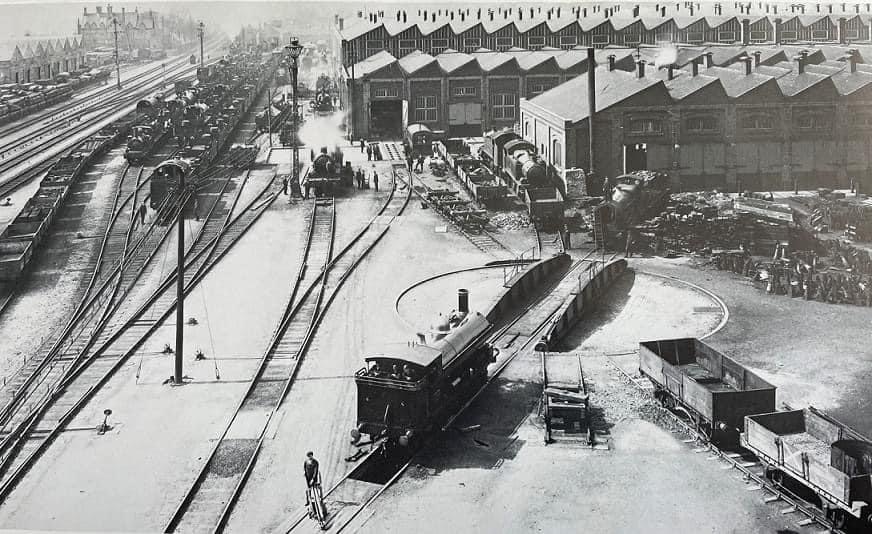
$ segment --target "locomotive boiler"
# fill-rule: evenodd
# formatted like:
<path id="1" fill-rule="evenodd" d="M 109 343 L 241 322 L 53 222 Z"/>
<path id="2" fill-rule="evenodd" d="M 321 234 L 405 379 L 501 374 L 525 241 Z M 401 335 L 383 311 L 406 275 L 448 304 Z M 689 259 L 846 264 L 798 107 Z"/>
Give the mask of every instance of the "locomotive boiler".
<path id="1" fill-rule="evenodd" d="M 462 289 L 458 291 L 459 308 L 446 316 L 440 316 L 430 333 L 418 334 L 419 342 L 412 345 L 402 344 L 365 357 L 366 365 L 355 374 L 357 390 L 357 426 L 350 431 L 353 441 L 358 442 L 365 433 L 375 440 L 384 438 L 401 446 L 409 446 L 429 433 L 438 429 L 470 398 L 487 382 L 487 366 L 495 360 L 496 350 L 486 343 L 493 326 L 482 314 L 468 310 L 468 291 Z"/>
<path id="2" fill-rule="evenodd" d="M 492 171 L 497 176 L 504 182 L 506 186 L 526 204 L 533 220 L 545 225 L 560 224 L 563 218 L 564 200 L 563 192 L 557 185 L 557 181 L 549 176 L 548 166 L 538 153 L 535 146 L 521 137 L 510 128 L 486 133 L 483 138 L 483 143 L 479 151 L 479 156 Z"/>
<path id="3" fill-rule="evenodd" d="M 338 185 L 342 182 L 343 164 L 344 156 L 342 151 L 337 147 L 328 153 L 328 147 L 322 147 L 319 154 L 315 155 L 304 175 L 301 185 L 315 190 L 317 194 L 329 194 Z"/>
<path id="4" fill-rule="evenodd" d="M 667 186 L 668 177 L 660 173 L 638 172 L 619 176 L 613 180 L 614 185 L 611 190 L 608 198 L 597 208 L 604 223 L 614 232 L 622 232 L 635 225 L 650 215 L 661 211 L 669 193 Z"/>

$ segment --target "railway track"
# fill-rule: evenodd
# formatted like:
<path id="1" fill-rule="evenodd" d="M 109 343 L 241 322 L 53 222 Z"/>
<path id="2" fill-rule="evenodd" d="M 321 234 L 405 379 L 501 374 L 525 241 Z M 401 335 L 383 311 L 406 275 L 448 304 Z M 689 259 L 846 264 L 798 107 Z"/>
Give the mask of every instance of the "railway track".
<path id="1" fill-rule="evenodd" d="M 352 529 L 361 513 L 368 508 L 399 478 L 414 461 L 416 453 L 392 459 L 384 453 L 384 442 L 374 444 L 369 452 L 361 459 L 357 465 L 324 494 L 328 515 L 327 529 L 337 533 Z M 558 310 L 560 305 L 549 301 L 550 291 L 543 291 L 542 295 L 524 308 L 520 313 L 490 336 L 489 343 L 500 348 L 501 356 L 482 387 L 456 411 L 443 427 L 443 431 L 449 428 L 465 412 L 516 357 L 534 347 Z M 285 534 L 292 532 L 320 532 L 320 525 L 313 521 L 306 521 L 308 516 L 305 510 L 300 510 L 276 531 Z M 561 279 L 568 277 L 575 267 L 571 267 Z M 378 472 L 379 476 L 373 476 L 373 472 Z M 544 306 L 544 311 L 538 309 Z"/>
<path id="2" fill-rule="evenodd" d="M 61 339 L 64 349 L 59 342 L 28 378 L 25 389 L 14 393 L 14 401 L 4 409 L 5 423 L 0 444 L 0 501 L 8 495 L 38 457 L 78 411 L 138 347 L 155 328 L 158 321 L 141 321 L 142 315 L 149 310 L 168 316 L 174 308 L 174 295 L 170 290 L 175 280 L 175 273 L 166 278 L 157 291 L 150 295 L 143 292 L 124 298 L 139 278 L 152 276 L 158 267 L 153 260 L 174 225 L 155 231 L 156 223 L 161 217 L 159 212 L 149 229 L 136 245 L 143 254 L 123 257 L 115 271 L 117 275 L 106 282 L 89 302 L 108 291 L 110 303 L 90 316 L 91 322 L 80 328 L 75 337 Z M 257 218 L 269 202 L 260 202 L 258 209 L 252 206 L 273 191 L 273 200 L 278 193 L 274 174 L 265 188 L 244 211 L 231 220 L 238 199 L 248 175 L 236 173 L 231 169 L 211 169 L 203 177 L 207 185 L 199 194 L 208 196 L 206 219 L 186 251 L 185 279 L 190 282 L 187 292 L 219 260 Z M 229 187 L 238 189 L 232 203 L 222 202 L 222 196 Z M 118 287 L 125 288 L 119 299 Z M 135 197 L 130 209 L 136 207 Z M 162 276 L 165 265 L 160 267 Z"/>
<path id="3" fill-rule="evenodd" d="M 0 431 L 0 436 L 4 435 L 12 413 L 21 409 L 20 404 L 32 395 L 33 386 L 51 384 L 49 375 L 57 375 L 64 364 L 55 369 L 46 369 L 46 362 L 63 361 L 64 355 L 82 349 L 90 336 L 99 326 L 100 318 L 111 306 L 113 300 L 123 296 L 125 281 L 120 273 L 125 262 L 131 262 L 146 253 L 142 246 L 154 233 L 162 240 L 166 235 L 154 224 L 140 227 L 137 233 L 131 223 L 135 218 L 137 192 L 147 183 L 143 167 L 133 167 L 125 165 L 117 185 L 110 218 L 97 256 L 89 267 L 92 274 L 87 284 L 77 289 L 72 298 L 79 303 L 65 326 L 54 331 L 31 358 L 13 376 L 0 392 L 0 424 L 5 425 Z M 133 284 L 139 278 L 128 268 L 126 284 Z"/>
<path id="4" fill-rule="evenodd" d="M 786 506 L 779 510 L 782 515 L 797 514 L 803 518 L 794 523 L 799 527 L 810 529 L 816 527 L 820 533 L 846 534 L 843 530 L 836 528 L 823 512 L 782 486 L 768 479 L 765 475 L 765 466 L 749 451 L 740 447 L 735 450 L 721 449 L 699 434 L 693 426 L 682 416 L 662 406 L 662 412 L 668 414 L 673 422 L 689 437 L 683 441 L 687 445 L 699 445 L 691 450 L 695 453 L 711 454 L 707 459 L 720 461 L 724 470 L 736 471 L 740 473 L 740 479 L 750 484 L 748 489 L 761 492 L 763 503 Z M 607 360 L 617 370 L 634 386 L 649 396 L 654 388 L 648 378 L 632 376 L 614 360 L 614 356 L 606 354 Z"/>
<path id="5" fill-rule="evenodd" d="M 258 369 L 235 414 L 194 483 L 167 524 L 164 532 L 180 532 L 206 530 L 219 531 L 223 529 L 253 467 L 269 424 L 292 385 L 304 357 L 316 357 L 310 344 L 327 309 L 345 281 L 385 234 L 394 218 L 402 214 L 411 198 L 408 174 L 403 165 L 395 165 L 393 175 L 394 183 L 389 196 L 376 215 L 342 250 L 332 257 L 333 239 L 332 219 L 328 233 L 325 213 L 319 221 L 319 201 L 331 209 L 329 216 L 333 218 L 332 201 L 315 200 L 303 264 L 282 317 Z M 229 476 L 222 467 L 228 461 L 245 467 Z M 325 260 L 320 272 L 315 272 L 310 264 L 312 257 Z M 329 245 L 324 248 L 325 237 L 329 232 Z M 404 184 L 405 194 L 401 194 L 400 182 Z"/>
<path id="6" fill-rule="evenodd" d="M 73 98 L 58 106 L 54 106 L 49 109 L 45 108 L 16 121 L 0 127 L 0 137 L 37 125 L 46 120 L 55 120 L 63 118 L 71 112 L 95 102 L 88 99 L 118 93 L 115 84 L 109 84 L 102 87 L 97 86 L 83 89 L 85 94 L 73 94 Z M 184 54 L 164 63 L 171 69 L 174 65 L 187 63 L 189 54 Z M 163 70 L 163 66 L 156 66 L 135 75 L 137 77 L 147 76 Z M 127 74 L 137 66 L 132 66 L 121 71 Z"/>
<path id="7" fill-rule="evenodd" d="M 64 120 L 92 115 L 88 120 L 66 127 L 59 127 L 47 133 L 42 129 L 26 134 L 0 147 L 0 151 L 8 155 L 0 165 L 0 176 L 41 155 L 44 146 L 66 142 L 87 131 L 94 129 L 96 125 L 129 106 L 131 101 L 147 94 L 155 89 L 151 86 L 156 80 L 163 79 L 163 74 L 158 73 L 139 79 L 136 84 L 109 96 L 97 104 L 102 108 L 95 112 L 92 103 L 70 114 Z M 21 171 L 15 176 L 0 184 L 0 197 L 7 196 L 39 175 L 32 167 Z M 189 65 L 181 64 L 173 71 L 167 73 L 167 80 L 171 81 L 190 77 L 193 68 Z M 36 168 L 45 165 L 45 160 L 35 164 Z M 54 157 L 48 157 L 47 161 L 52 161 Z"/>
<path id="8" fill-rule="evenodd" d="M 77 355 L 75 361 L 64 372 L 59 383 L 46 398 L 21 421 L 17 428 L 0 443 L 0 502 L 8 495 L 33 464 L 78 412 L 156 329 L 162 320 L 172 313 L 175 303 L 174 285 L 176 277 L 172 275 L 128 316 L 123 324 L 117 319 L 101 332 L 95 342 L 97 347 L 90 352 Z M 207 238 L 201 232 L 186 256 L 185 280 L 190 280 L 185 290 L 188 294 L 193 287 L 243 233 L 238 230 L 228 231 L 235 223 L 251 226 L 269 202 L 262 202 L 263 198 L 275 184 L 274 178 L 258 197 L 253 200 L 250 206 L 222 228 L 220 234 Z M 234 207 L 234 202 L 221 209 L 210 209 L 210 218 L 229 217 Z M 137 299 L 124 302 L 124 309 L 136 308 Z M 142 319 L 147 312 L 159 313 L 159 319 Z M 252 209 L 256 202 L 261 208 Z"/>

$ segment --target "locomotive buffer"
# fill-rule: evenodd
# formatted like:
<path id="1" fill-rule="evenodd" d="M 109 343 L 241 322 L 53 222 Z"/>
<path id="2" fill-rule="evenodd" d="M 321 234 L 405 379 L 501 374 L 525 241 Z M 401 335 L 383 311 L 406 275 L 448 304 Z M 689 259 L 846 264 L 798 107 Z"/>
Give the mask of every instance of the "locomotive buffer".
<path id="1" fill-rule="evenodd" d="M 542 405 L 544 413 L 545 429 L 544 440 L 546 444 L 556 441 L 576 441 L 583 440 L 593 446 L 593 436 L 588 415 L 588 396 L 582 370 L 580 356 L 572 354 L 549 353 L 542 350 L 543 388 Z"/>

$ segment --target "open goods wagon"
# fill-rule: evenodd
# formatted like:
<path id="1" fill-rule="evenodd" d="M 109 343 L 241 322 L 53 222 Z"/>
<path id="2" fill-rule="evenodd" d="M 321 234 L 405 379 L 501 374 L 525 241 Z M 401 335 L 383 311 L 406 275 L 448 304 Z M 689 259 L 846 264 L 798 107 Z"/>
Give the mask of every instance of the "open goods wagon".
<path id="1" fill-rule="evenodd" d="M 745 416 L 775 411 L 775 399 L 776 387 L 761 378 L 737 362 L 715 350 L 696 338 L 675 339 L 640 342 L 640 371 L 652 381 L 655 387 L 654 395 L 667 407 L 686 414 L 694 423 L 699 433 L 714 441 L 736 441 L 743 427 Z"/>
<path id="2" fill-rule="evenodd" d="M 872 441 L 846 426 L 811 407 L 803 409 L 746 416 L 742 443 L 767 465 L 767 476 L 781 483 L 785 473 L 818 495 L 823 509 L 838 529 L 846 525 L 850 516 L 864 523 L 867 529 L 872 529 Z"/>

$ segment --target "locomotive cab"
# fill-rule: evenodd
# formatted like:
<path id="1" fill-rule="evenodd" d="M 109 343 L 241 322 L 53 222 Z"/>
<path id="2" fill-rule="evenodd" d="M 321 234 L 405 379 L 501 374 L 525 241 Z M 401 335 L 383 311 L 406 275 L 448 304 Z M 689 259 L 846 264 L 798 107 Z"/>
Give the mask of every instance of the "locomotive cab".
<path id="1" fill-rule="evenodd" d="M 366 433 L 374 439 L 385 437 L 406 447 L 417 437 L 438 429 L 460 405 L 484 384 L 487 378 L 487 366 L 494 361 L 495 352 L 485 341 L 493 326 L 481 313 L 454 312 L 442 321 L 427 335 L 421 334 L 421 344 L 402 344 L 366 358 L 366 366 L 355 374 L 358 395 L 357 426 L 350 432 L 355 443 Z"/>
<path id="2" fill-rule="evenodd" d="M 430 430 L 420 423 L 429 420 L 429 397 L 430 385 L 438 382 L 441 365 L 440 351 L 423 345 L 412 347 L 402 345 L 395 350 L 391 350 L 365 358 L 366 366 L 358 371 L 355 376 L 358 396 L 358 426 L 351 432 L 356 441 L 363 434 L 399 439 Z"/>

